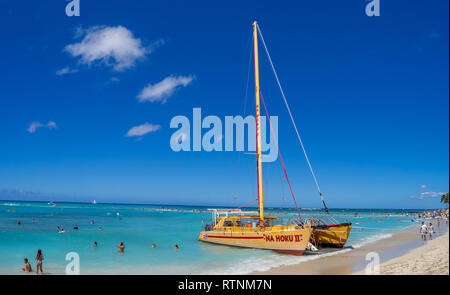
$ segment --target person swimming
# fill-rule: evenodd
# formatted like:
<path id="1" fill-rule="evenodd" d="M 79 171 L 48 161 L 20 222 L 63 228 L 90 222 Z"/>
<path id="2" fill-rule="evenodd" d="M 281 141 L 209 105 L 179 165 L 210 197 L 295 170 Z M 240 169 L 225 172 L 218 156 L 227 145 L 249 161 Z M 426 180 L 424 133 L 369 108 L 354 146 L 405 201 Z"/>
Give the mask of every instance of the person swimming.
<path id="1" fill-rule="evenodd" d="M 153 243 L 152 246 L 152 248 L 156 248 L 156 243 Z"/>
<path id="2" fill-rule="evenodd" d="M 176 251 L 179 250 L 179 246 L 176 244 L 174 247 L 175 252 Z"/>
<path id="3" fill-rule="evenodd" d="M 116 246 L 118 247 L 120 252 L 124 252 L 125 246 L 123 242 L 122 242 L 118 245 Z"/>
<path id="4" fill-rule="evenodd" d="M 76 224 L 74 227 L 74 230 L 78 230 L 78 226 Z"/>
<path id="5" fill-rule="evenodd" d="M 93 246 L 96 247 L 98 246 L 97 242 L 95 241 L 94 240 Z"/>
<path id="6" fill-rule="evenodd" d="M 43 275 L 43 268 L 42 268 L 44 257 L 42 253 L 41 249 L 38 249 L 38 251 L 35 258 L 36 262 L 36 274 L 39 274 L 39 269 Z"/>
<path id="7" fill-rule="evenodd" d="M 67 231 L 62 228 L 59 232 L 60 233 L 68 233 L 68 231 Z"/>
<path id="8" fill-rule="evenodd" d="M 32 268 L 30 262 L 29 264 L 28 258 L 24 258 L 25 267 L 22 268 L 23 273 L 24 272 L 28 272 L 26 273 L 32 272 Z"/>

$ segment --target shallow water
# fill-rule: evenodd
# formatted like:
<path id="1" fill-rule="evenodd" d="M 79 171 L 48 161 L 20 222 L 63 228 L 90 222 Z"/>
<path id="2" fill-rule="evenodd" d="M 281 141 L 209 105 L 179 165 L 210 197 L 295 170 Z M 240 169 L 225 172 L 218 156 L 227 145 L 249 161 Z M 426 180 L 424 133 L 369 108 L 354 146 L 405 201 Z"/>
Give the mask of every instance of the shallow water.
<path id="1" fill-rule="evenodd" d="M 198 234 L 202 229 L 202 219 L 209 219 L 209 213 L 204 212 L 207 207 L 169 206 L 135 205 L 59 203 L 55 205 L 33 202 L 0 201 L 0 274 L 18 274 L 23 264 L 23 258 L 27 257 L 35 268 L 34 259 L 37 249 L 42 249 L 44 256 L 44 271 L 53 274 L 63 274 L 68 261 L 65 260 L 67 252 L 76 252 L 80 255 L 81 274 L 113 274 L 245 274 L 250 272 L 267 270 L 271 267 L 296 263 L 317 258 L 317 255 L 306 255 L 299 257 L 277 254 L 271 251 L 239 248 L 208 244 L 197 241 Z M 357 247 L 372 241 L 391 236 L 395 232 L 400 231 L 418 224 L 411 221 L 411 215 L 405 216 L 408 211 L 394 210 L 371 210 L 338 209 L 329 211 L 340 222 L 351 221 L 354 227 L 347 245 Z M 267 214 L 281 214 L 295 218 L 297 213 L 291 209 L 267 209 Z M 301 210 L 302 217 L 319 217 L 325 214 L 320 210 Z M 125 253 L 119 253 L 116 245 L 123 241 L 126 247 Z M 69 232 L 63 235 L 57 232 L 57 225 Z M 179 251 L 172 250 L 175 243 L 181 247 Z M 98 242 L 98 247 L 92 247 L 94 240 Z M 153 241 L 158 245 L 155 249 L 151 247 Z M 73 229 L 74 225 L 78 225 L 78 230 Z M 355 213 L 359 213 L 360 217 L 355 217 Z M 93 219 L 96 224 L 89 224 Z M 19 219 L 22 225 L 16 224 Z"/>

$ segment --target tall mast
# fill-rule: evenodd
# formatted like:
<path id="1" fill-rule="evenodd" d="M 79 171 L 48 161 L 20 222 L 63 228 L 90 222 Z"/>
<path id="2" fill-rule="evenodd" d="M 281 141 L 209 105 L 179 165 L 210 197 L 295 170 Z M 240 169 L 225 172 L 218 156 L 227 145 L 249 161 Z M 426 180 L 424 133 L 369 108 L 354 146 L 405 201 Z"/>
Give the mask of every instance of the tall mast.
<path id="1" fill-rule="evenodd" d="M 255 116 L 256 124 L 256 146 L 257 168 L 257 181 L 258 189 L 259 211 L 259 216 L 261 221 L 265 220 L 264 219 L 263 195 L 262 172 L 262 165 L 261 142 L 261 136 L 260 113 L 260 97 L 259 74 L 258 46 L 257 23 L 255 20 L 253 23 L 253 30 L 254 52 L 254 59 L 255 81 L 255 98 L 256 118 Z"/>

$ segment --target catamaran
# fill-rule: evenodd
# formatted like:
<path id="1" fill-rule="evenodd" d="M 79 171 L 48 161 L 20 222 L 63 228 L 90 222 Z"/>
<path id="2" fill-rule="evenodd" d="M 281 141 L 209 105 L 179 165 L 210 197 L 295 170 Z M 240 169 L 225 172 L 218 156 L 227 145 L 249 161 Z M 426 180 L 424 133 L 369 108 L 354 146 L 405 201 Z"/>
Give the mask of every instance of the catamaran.
<path id="1" fill-rule="evenodd" d="M 213 216 L 213 222 L 205 226 L 204 231 L 200 232 L 198 239 L 205 242 L 240 247 L 272 250 L 281 253 L 297 255 L 302 255 L 308 246 L 313 231 L 311 227 L 296 223 L 292 223 L 287 225 L 277 224 L 277 217 L 264 215 L 262 172 L 261 133 L 260 110 L 260 96 L 258 46 L 258 26 L 256 20 L 253 24 L 254 69 L 255 82 L 256 130 L 257 185 L 259 209 L 257 212 L 242 211 L 239 209 L 209 209 Z"/>

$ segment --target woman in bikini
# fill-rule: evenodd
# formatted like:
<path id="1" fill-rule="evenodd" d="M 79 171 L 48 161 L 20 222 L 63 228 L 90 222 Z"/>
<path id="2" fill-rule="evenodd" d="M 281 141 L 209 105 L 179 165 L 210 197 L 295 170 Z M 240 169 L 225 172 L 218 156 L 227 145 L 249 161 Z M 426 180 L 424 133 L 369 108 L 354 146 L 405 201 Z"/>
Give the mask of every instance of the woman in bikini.
<path id="1" fill-rule="evenodd" d="M 43 275 L 43 270 L 42 266 L 44 258 L 44 257 L 40 248 L 37 253 L 35 258 L 36 262 L 36 273 L 38 274 L 40 270 Z"/>

